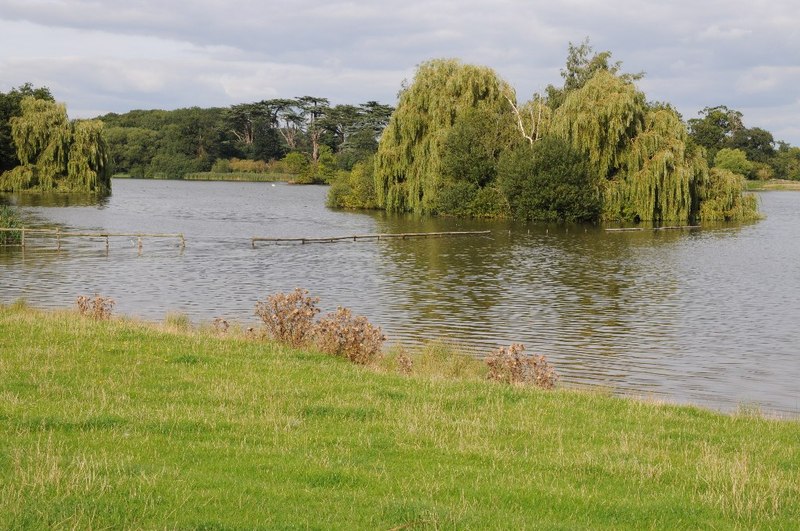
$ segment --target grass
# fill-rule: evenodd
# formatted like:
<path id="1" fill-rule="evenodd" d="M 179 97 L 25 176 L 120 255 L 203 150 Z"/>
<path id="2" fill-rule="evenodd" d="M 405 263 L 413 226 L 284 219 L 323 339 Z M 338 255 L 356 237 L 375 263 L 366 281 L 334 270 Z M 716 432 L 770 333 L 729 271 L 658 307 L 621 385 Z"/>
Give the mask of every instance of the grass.
<path id="1" fill-rule="evenodd" d="M 800 181 L 794 180 L 788 180 L 772 179 L 767 181 L 755 180 L 747 180 L 746 183 L 747 190 L 753 191 L 772 190 L 800 190 Z"/>
<path id="2" fill-rule="evenodd" d="M 240 172 L 197 172 L 195 173 L 188 173 L 183 176 L 183 180 L 218 181 L 264 182 L 282 182 L 291 181 L 296 178 L 296 175 L 283 173 L 262 173 Z"/>
<path id="3" fill-rule="evenodd" d="M 164 326 L 117 319 L 102 321 L 79 317 L 76 312 L 39 312 L 20 303 L 0 307 L 0 528 L 364 529 L 515 528 L 558 529 L 795 528 L 800 518 L 800 422 L 745 415 L 724 415 L 696 408 L 650 403 L 573 390 L 550 391 L 485 382 L 478 367 L 440 346 L 415 358 L 414 376 L 398 375 L 389 357 L 376 367 L 360 367 L 338 358 L 193 327 L 173 315 Z"/>

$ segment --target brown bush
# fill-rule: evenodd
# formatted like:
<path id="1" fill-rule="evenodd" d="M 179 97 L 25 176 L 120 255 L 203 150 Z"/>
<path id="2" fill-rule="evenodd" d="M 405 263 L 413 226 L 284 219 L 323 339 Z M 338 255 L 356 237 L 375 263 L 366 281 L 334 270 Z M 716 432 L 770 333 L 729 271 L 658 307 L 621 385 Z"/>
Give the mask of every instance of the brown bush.
<path id="1" fill-rule="evenodd" d="M 91 317 L 97 320 L 105 320 L 110 318 L 115 301 L 109 297 L 105 297 L 95 294 L 93 298 L 84 296 L 80 296 L 76 299 L 76 303 L 79 313 L 83 316 Z"/>
<path id="2" fill-rule="evenodd" d="M 404 352 L 400 352 L 396 357 L 396 362 L 398 370 L 401 374 L 408 375 L 412 374 L 413 368 L 413 361 L 409 355 Z"/>
<path id="3" fill-rule="evenodd" d="M 334 355 L 344 357 L 355 363 L 364 365 L 372 362 L 380 353 L 385 338 L 380 328 L 373 326 L 364 316 L 353 316 L 350 309 L 339 307 L 336 312 L 331 313 L 320 319 L 316 326 L 315 334 L 317 347 L 324 352 Z"/>
<path id="4" fill-rule="evenodd" d="M 270 295 L 266 301 L 257 301 L 254 313 L 264 322 L 267 334 L 275 340 L 295 346 L 301 346 L 308 343 L 314 336 L 314 318 L 321 311 L 317 308 L 318 298 L 308 296 L 308 290 L 297 288 L 292 292 L 288 294 L 281 293 Z"/>
<path id="5" fill-rule="evenodd" d="M 553 367 L 549 364 L 544 356 L 535 354 L 531 355 L 524 354 L 524 344 L 513 344 L 508 347 L 500 347 L 484 359 L 489 368 L 487 379 L 512 384 L 531 384 L 544 389 L 553 389 L 558 377 Z"/>

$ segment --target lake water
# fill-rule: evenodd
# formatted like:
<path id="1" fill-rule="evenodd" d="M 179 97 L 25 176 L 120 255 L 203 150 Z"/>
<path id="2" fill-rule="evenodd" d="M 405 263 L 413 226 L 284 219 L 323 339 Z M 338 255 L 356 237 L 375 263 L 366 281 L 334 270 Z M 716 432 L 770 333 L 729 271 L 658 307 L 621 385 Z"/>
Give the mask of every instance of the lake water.
<path id="1" fill-rule="evenodd" d="M 598 227 L 523 224 L 472 220 L 434 219 L 334 211 L 324 208 L 325 187 L 244 183 L 114 180 L 112 196 L 99 204 L 86 200 L 6 196 L 0 199 L 18 204 L 29 224 L 118 232 L 184 232 L 187 242 L 183 251 L 175 239 L 144 240 L 141 256 L 133 238 L 112 239 L 107 254 L 104 240 L 68 240 L 57 253 L 54 240 L 32 240 L 28 248 L 0 248 L 0 303 L 23 297 L 36 307 L 71 307 L 77 295 L 99 293 L 117 300 L 116 312 L 159 321 L 169 311 L 185 312 L 196 324 L 221 317 L 255 325 L 254 304 L 268 295 L 302 286 L 319 298 L 324 312 L 346 305 L 382 327 L 392 343 L 415 344 L 428 339 L 449 339 L 478 355 L 510 342 L 524 342 L 528 351 L 546 354 L 566 383 L 608 386 L 621 393 L 696 404 L 727 411 L 746 406 L 796 417 L 800 411 L 800 192 L 772 192 L 760 194 L 765 220 L 754 224 L 707 227 L 699 230 L 608 232 Z M 355 233 L 491 230 L 491 236 L 347 242 L 328 244 L 250 244 L 252 236 L 276 237 L 337 236 Z"/>

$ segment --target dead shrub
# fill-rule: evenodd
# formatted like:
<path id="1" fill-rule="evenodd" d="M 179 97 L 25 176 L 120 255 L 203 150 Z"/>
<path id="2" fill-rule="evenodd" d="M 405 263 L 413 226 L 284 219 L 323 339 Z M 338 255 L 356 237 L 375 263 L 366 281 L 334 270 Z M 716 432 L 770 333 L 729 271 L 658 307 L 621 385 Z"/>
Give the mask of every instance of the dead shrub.
<path id="1" fill-rule="evenodd" d="M 558 377 L 553 367 L 549 364 L 544 356 L 535 354 L 531 355 L 524 354 L 524 344 L 513 344 L 508 347 L 500 347 L 486 356 L 485 361 L 489 368 L 489 372 L 487 376 L 489 380 L 512 384 L 531 384 L 544 389 L 553 389 Z"/>
<path id="2" fill-rule="evenodd" d="M 257 301 L 255 309 L 255 313 L 264 323 L 268 335 L 278 341 L 295 346 L 301 346 L 308 343 L 312 339 L 314 332 L 314 318 L 321 311 L 317 308 L 318 298 L 308 296 L 308 290 L 297 288 L 292 292 L 288 294 L 281 293 L 270 295 L 266 301 Z"/>
<path id="3" fill-rule="evenodd" d="M 97 320 L 106 320 L 110 318 L 115 302 L 111 297 L 103 297 L 96 293 L 93 298 L 83 296 L 79 296 L 76 300 L 76 304 L 79 312 L 82 316 L 91 317 Z"/>
<path id="4" fill-rule="evenodd" d="M 363 316 L 353 316 L 350 309 L 339 307 L 336 311 L 329 314 L 320 319 L 316 326 L 315 337 L 318 348 L 324 352 L 334 355 L 344 357 L 355 363 L 365 365 L 371 363 L 380 353 L 385 337 L 379 327 L 375 327 Z"/>
<path id="5" fill-rule="evenodd" d="M 402 374 L 406 375 L 410 375 L 413 370 L 413 361 L 409 355 L 404 352 L 400 352 L 396 357 L 396 362 L 398 371 Z"/>
<path id="6" fill-rule="evenodd" d="M 212 322 L 212 327 L 215 333 L 219 335 L 224 335 L 227 333 L 230 326 L 227 320 L 221 317 L 216 317 Z"/>

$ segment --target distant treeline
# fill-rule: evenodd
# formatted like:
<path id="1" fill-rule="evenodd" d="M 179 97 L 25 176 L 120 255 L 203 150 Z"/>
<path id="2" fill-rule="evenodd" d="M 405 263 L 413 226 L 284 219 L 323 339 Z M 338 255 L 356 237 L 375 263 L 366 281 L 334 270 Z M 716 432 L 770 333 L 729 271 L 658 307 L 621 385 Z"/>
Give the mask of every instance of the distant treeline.
<path id="1" fill-rule="evenodd" d="M 393 108 L 373 101 L 357 105 L 331 105 L 326 98 L 306 96 L 292 99 L 274 99 L 222 108 L 188 108 L 169 111 L 161 110 L 136 110 L 121 114 L 113 113 L 98 117 L 105 125 L 105 137 L 109 147 L 111 172 L 141 178 L 181 178 L 185 175 L 203 172 L 266 172 L 293 173 L 307 182 L 320 182 L 337 169 L 350 170 L 356 162 L 366 159 L 376 151 L 379 136 L 387 124 Z M 262 168 L 256 163 L 246 168 L 246 161 L 286 161 Z"/>

